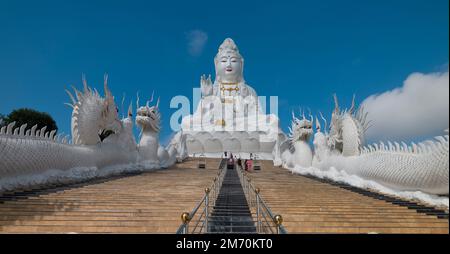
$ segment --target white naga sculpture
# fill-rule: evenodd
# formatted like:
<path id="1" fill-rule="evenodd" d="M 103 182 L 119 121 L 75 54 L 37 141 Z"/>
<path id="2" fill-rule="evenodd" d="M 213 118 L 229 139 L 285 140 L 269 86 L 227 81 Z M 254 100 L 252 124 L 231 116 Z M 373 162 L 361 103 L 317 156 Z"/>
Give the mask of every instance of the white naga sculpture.
<path id="1" fill-rule="evenodd" d="M 371 180 L 393 189 L 403 191 L 420 191 L 432 194 L 449 195 L 449 135 L 439 136 L 432 140 L 426 141 L 417 145 L 413 143 L 409 146 L 402 142 L 402 144 L 388 142 L 364 146 L 364 133 L 368 126 L 367 115 L 362 108 L 355 111 L 354 100 L 350 109 L 341 111 L 335 96 L 335 108 L 333 114 L 329 133 L 321 131 L 320 124 L 317 124 L 318 130 L 314 138 L 315 155 L 312 166 L 322 170 L 328 170 L 332 167 L 342 170 L 351 175 L 355 175 L 367 180 Z"/>
<path id="2" fill-rule="evenodd" d="M 144 107 L 138 108 L 137 112 L 136 123 L 141 129 L 141 134 L 140 141 L 138 146 L 139 154 L 139 161 L 142 163 L 151 163 L 149 164 L 159 163 L 161 167 L 165 168 L 169 167 L 175 163 L 177 159 L 177 148 L 171 145 L 168 150 L 161 146 L 159 141 L 159 137 L 161 116 L 159 110 L 159 98 L 156 105 L 151 107 L 150 108 L 149 103 Z"/>
<path id="3" fill-rule="evenodd" d="M 90 88 L 83 77 L 84 90 L 80 91 L 74 88 L 75 97 L 66 89 L 73 103 L 69 105 L 73 108 L 72 119 L 72 142 L 69 142 L 67 137 L 63 138 L 59 135 L 55 135 L 55 131 L 46 132 L 46 126 L 40 130 L 36 130 L 37 125 L 26 131 L 27 124 L 14 129 L 15 122 L 0 129 L 0 189 L 6 186 L 9 179 L 20 177 L 38 175 L 51 171 L 57 171 L 62 173 L 73 170 L 80 172 L 88 171 L 82 169 L 88 169 L 92 176 L 100 175 L 101 170 L 115 168 L 119 171 L 124 170 L 140 170 L 167 167 L 175 163 L 177 152 L 177 147 L 172 147 L 167 151 L 160 147 L 158 140 L 160 125 L 160 116 L 158 110 L 158 105 L 152 107 L 148 106 L 138 108 L 136 123 L 142 128 L 142 135 L 138 146 L 133 135 L 133 129 L 132 108 L 130 104 L 127 118 L 119 120 L 117 109 L 112 95 L 107 85 L 107 76 L 105 76 L 104 88 L 106 97 L 101 97 L 97 91 Z M 113 133 L 101 142 L 98 134 L 110 129 Z M 53 182 L 60 180 L 56 177 L 48 180 Z M 32 177 L 27 180 L 29 184 L 33 184 Z M 16 184 L 26 184 L 19 181 Z"/>
<path id="4" fill-rule="evenodd" d="M 278 125 L 278 117 L 273 114 L 268 115 L 263 114 L 255 90 L 246 83 L 243 75 L 244 59 L 241 55 L 238 48 L 232 39 L 227 38 L 220 46 L 217 54 L 214 59 L 216 75 L 214 84 L 209 76 L 202 75 L 200 81 L 202 97 L 194 114 L 183 118 L 182 123 L 182 130 L 187 136 L 187 148 L 189 154 L 200 153 L 221 153 L 225 151 L 236 153 L 271 153 L 275 144 L 279 130 Z"/>
<path id="5" fill-rule="evenodd" d="M 313 154 L 311 149 L 309 145 L 309 140 L 313 133 L 312 128 L 312 124 L 313 120 L 312 115 L 310 120 L 307 120 L 303 113 L 302 120 L 298 119 L 293 112 L 292 115 L 293 119 L 292 123 L 292 127 L 290 129 L 290 137 L 282 143 L 282 139 L 278 139 L 274 154 L 274 166 L 281 166 L 289 168 L 292 168 L 296 166 L 306 167 L 310 167 L 312 163 L 313 158 Z"/>

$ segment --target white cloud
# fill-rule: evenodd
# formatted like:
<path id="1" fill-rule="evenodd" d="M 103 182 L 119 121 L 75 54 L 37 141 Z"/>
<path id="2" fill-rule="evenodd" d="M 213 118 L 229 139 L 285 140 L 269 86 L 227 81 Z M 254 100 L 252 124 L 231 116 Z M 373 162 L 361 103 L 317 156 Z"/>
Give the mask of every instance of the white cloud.
<path id="1" fill-rule="evenodd" d="M 203 49 L 208 39 L 208 35 L 204 31 L 198 30 L 192 30 L 187 33 L 186 36 L 188 43 L 188 53 L 192 56 L 196 57 L 201 55 L 203 51 Z"/>
<path id="2" fill-rule="evenodd" d="M 367 118 L 373 120 L 373 126 L 367 131 L 367 139 L 393 139 L 398 140 L 403 139 L 407 140 L 417 137 L 442 134 L 449 126 L 449 70 L 442 72 L 426 74 L 420 73 L 413 73 L 404 81 L 403 86 L 383 93 L 373 95 L 364 100 L 362 104 L 369 114 Z"/>

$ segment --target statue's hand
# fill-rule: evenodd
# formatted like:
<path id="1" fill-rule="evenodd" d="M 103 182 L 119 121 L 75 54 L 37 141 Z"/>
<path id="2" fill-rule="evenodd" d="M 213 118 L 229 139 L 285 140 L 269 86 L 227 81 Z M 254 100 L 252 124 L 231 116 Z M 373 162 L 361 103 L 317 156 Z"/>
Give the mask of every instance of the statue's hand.
<path id="1" fill-rule="evenodd" d="M 208 78 L 206 78 L 206 75 L 202 75 L 201 78 L 200 82 L 201 84 L 201 91 L 203 96 L 209 96 L 213 94 L 213 87 L 211 79 L 211 75 L 208 76 Z"/>

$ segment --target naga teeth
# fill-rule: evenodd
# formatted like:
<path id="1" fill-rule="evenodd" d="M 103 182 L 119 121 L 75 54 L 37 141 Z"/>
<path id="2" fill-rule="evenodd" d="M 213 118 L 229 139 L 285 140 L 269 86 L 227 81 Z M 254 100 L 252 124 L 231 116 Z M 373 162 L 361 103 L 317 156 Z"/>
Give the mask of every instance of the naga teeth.
<path id="1" fill-rule="evenodd" d="M 375 147 L 375 151 L 378 151 L 379 149 L 378 145 L 379 144 L 375 143 L 372 145 Z"/>
<path id="2" fill-rule="evenodd" d="M 389 141 L 388 140 L 389 151 L 393 151 L 393 144 Z"/>
<path id="3" fill-rule="evenodd" d="M 399 143 L 395 142 L 394 141 L 395 147 L 396 150 L 394 151 L 400 151 L 400 147 Z"/>
<path id="4" fill-rule="evenodd" d="M 381 140 L 380 145 L 380 150 L 385 151 L 385 145 Z"/>
<path id="5" fill-rule="evenodd" d="M 19 134 L 20 136 L 24 136 L 25 132 L 25 128 L 27 127 L 27 124 L 23 124 L 20 128 Z"/>
<path id="6" fill-rule="evenodd" d="M 7 135 L 11 135 L 13 130 L 13 128 L 16 122 L 15 121 L 7 125 L 6 133 Z"/>
<path id="7" fill-rule="evenodd" d="M 55 137 L 56 130 L 52 130 L 50 133 L 49 137 L 48 138 L 52 140 L 54 140 L 54 135 Z"/>
<path id="8" fill-rule="evenodd" d="M 47 128 L 47 126 L 43 126 L 45 127 L 41 128 L 40 132 L 40 136 L 41 138 L 45 138 L 45 131 Z"/>
<path id="9" fill-rule="evenodd" d="M 418 151 L 418 147 L 413 141 L 412 144 L 412 149 L 413 153 L 417 153 L 416 154 L 420 151 Z"/>
<path id="10" fill-rule="evenodd" d="M 38 126 L 37 124 L 35 125 L 31 128 L 31 132 L 30 136 L 34 136 L 32 137 L 36 136 L 36 130 Z"/>
<path id="11" fill-rule="evenodd" d="M 408 151 L 408 145 L 404 142 L 403 141 L 401 142 L 402 146 L 401 150 L 405 152 Z"/>

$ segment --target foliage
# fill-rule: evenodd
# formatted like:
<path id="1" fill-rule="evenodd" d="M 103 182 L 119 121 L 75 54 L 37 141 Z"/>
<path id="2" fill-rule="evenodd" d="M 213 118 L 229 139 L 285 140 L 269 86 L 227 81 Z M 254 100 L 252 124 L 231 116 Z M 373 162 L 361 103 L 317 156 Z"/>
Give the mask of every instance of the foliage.
<path id="1" fill-rule="evenodd" d="M 58 130 L 56 123 L 52 117 L 48 113 L 36 111 L 36 110 L 25 108 L 20 108 L 13 111 L 5 117 L 0 114 L 0 119 L 4 118 L 3 119 L 3 123 L 0 124 L 0 126 L 4 126 L 15 121 L 16 123 L 16 128 L 24 124 L 28 124 L 26 129 L 29 129 L 37 124 L 37 128 L 40 129 L 47 125 L 46 131 Z"/>

